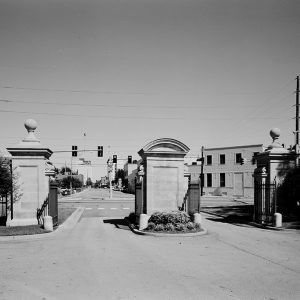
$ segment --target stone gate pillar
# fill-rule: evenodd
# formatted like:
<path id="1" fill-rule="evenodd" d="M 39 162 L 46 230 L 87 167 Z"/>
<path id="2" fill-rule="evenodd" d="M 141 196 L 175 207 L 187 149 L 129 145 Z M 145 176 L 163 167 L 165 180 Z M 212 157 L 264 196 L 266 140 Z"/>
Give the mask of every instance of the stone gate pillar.
<path id="1" fill-rule="evenodd" d="M 280 131 L 277 127 L 270 130 L 270 135 L 273 141 L 264 152 L 259 153 L 256 157 L 257 167 L 254 172 L 254 220 L 259 223 L 264 224 L 273 224 L 274 215 L 277 211 L 276 202 L 276 187 L 284 177 L 288 169 L 295 164 L 295 153 L 284 148 L 279 142 Z"/>
<path id="2" fill-rule="evenodd" d="M 138 152 L 143 160 L 144 173 L 145 173 L 143 181 L 143 211 L 147 214 L 151 214 L 156 211 L 167 211 L 176 210 L 182 206 L 185 191 L 184 186 L 184 158 L 189 149 L 186 145 L 176 140 L 168 138 L 160 138 L 149 143 Z"/>
<path id="3" fill-rule="evenodd" d="M 26 120 L 24 125 L 28 132 L 28 136 L 22 140 L 22 142 L 16 147 L 9 148 L 7 149 L 12 156 L 12 167 L 17 177 L 17 184 L 19 188 L 19 192 L 20 196 L 19 199 L 14 199 L 15 202 L 13 208 L 13 218 L 8 217 L 7 226 L 19 226 L 34 225 L 38 224 L 37 215 L 37 208 L 40 208 L 47 197 L 49 192 L 49 184 L 45 177 L 46 175 L 45 168 L 47 159 L 51 156 L 52 152 L 51 150 L 43 147 L 38 139 L 35 137 L 34 132 L 37 127 L 36 121 L 32 119 Z"/>

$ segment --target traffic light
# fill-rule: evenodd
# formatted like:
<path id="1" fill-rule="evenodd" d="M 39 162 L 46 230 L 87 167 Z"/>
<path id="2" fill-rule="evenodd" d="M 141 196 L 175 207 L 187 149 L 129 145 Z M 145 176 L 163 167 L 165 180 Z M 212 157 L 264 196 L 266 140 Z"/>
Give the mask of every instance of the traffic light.
<path id="1" fill-rule="evenodd" d="M 77 146 L 72 146 L 72 157 L 77 157 Z"/>
<path id="2" fill-rule="evenodd" d="M 117 163 L 117 155 L 113 155 L 113 163 Z"/>
<path id="3" fill-rule="evenodd" d="M 132 164 L 132 156 L 128 156 L 128 164 Z"/>
<path id="4" fill-rule="evenodd" d="M 103 146 L 98 146 L 98 157 L 103 157 Z"/>
<path id="5" fill-rule="evenodd" d="M 240 164 L 243 165 L 246 161 L 246 159 L 242 157 L 240 161 Z"/>

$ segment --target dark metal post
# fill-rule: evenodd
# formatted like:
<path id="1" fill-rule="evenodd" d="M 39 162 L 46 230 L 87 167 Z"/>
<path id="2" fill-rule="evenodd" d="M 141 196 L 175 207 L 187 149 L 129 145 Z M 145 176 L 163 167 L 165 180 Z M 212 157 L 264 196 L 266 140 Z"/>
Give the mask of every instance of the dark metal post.
<path id="1" fill-rule="evenodd" d="M 12 164 L 12 160 L 10 160 L 10 165 L 11 181 L 11 189 L 10 193 L 11 207 L 11 221 L 13 218 L 13 173 Z"/>
<path id="2" fill-rule="evenodd" d="M 200 181 L 201 179 L 200 186 L 200 195 L 203 196 L 204 179 L 203 169 L 204 167 L 204 148 L 202 145 L 201 150 L 201 168 Z"/>

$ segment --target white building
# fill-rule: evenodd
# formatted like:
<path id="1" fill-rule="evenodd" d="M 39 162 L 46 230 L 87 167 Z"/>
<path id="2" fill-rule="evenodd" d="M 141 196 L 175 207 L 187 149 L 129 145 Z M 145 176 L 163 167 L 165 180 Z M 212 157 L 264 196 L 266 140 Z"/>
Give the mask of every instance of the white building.
<path id="1" fill-rule="evenodd" d="M 203 168 L 204 180 L 203 191 L 205 195 L 212 195 L 221 196 L 219 195 L 242 197 L 254 197 L 254 186 L 253 173 L 256 166 L 254 156 L 258 153 L 263 151 L 263 147 L 261 143 L 255 145 L 233 146 L 229 147 L 211 148 L 204 148 L 204 163 Z M 201 161 L 188 166 L 189 172 L 191 175 L 191 181 L 196 181 L 199 179 L 201 172 Z M 244 160 L 244 164 L 240 164 L 242 160 Z"/>

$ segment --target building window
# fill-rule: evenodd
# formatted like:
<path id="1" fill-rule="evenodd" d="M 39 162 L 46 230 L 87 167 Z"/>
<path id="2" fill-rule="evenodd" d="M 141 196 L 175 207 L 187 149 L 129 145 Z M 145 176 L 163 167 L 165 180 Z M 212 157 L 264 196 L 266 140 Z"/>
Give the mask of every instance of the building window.
<path id="1" fill-rule="evenodd" d="M 220 173 L 220 187 L 225 187 L 225 173 Z"/>
<path id="2" fill-rule="evenodd" d="M 220 154 L 220 164 L 225 164 L 225 154 Z"/>
<path id="3" fill-rule="evenodd" d="M 242 160 L 242 154 L 240 153 L 236 153 L 235 158 L 235 162 L 236 164 L 240 164 Z"/>
<path id="4" fill-rule="evenodd" d="M 207 173 L 207 182 L 206 180 L 207 184 L 207 187 L 212 187 L 212 174 L 211 173 Z"/>
<path id="5" fill-rule="evenodd" d="M 207 165 L 212 165 L 212 155 L 207 155 L 206 158 Z"/>

